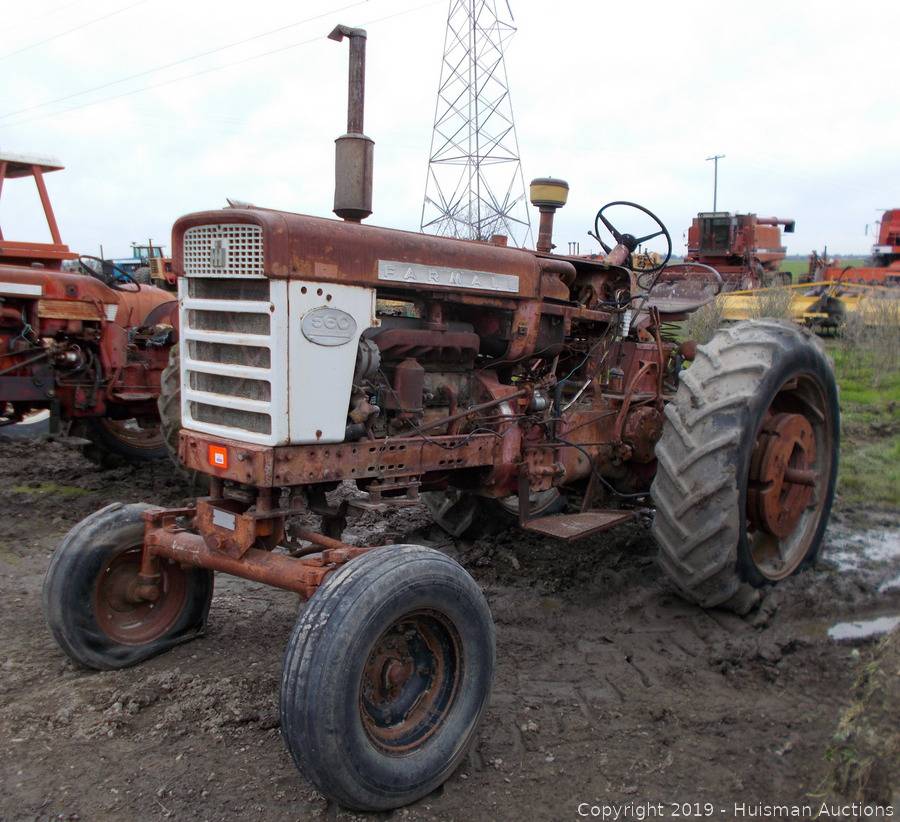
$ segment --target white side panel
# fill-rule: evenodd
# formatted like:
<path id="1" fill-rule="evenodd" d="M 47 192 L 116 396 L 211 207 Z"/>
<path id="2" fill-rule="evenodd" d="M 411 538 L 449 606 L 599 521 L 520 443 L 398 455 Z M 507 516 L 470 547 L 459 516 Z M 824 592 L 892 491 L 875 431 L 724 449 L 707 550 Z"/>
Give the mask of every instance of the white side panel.
<path id="1" fill-rule="evenodd" d="M 289 332 L 290 362 L 290 439 L 293 444 L 343 442 L 360 334 L 375 323 L 375 289 L 333 284 L 291 281 L 289 295 L 291 320 Z M 356 324 L 355 332 L 341 345 L 321 345 L 308 340 L 301 330 L 304 315 L 317 308 L 337 309 L 352 316 Z"/>

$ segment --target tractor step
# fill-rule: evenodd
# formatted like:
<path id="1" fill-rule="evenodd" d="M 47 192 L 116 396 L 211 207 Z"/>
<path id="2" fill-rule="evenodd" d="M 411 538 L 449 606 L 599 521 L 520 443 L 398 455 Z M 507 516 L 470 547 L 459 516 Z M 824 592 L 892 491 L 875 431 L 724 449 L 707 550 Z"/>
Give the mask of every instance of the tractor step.
<path id="1" fill-rule="evenodd" d="M 567 541 L 574 540 L 613 528 L 634 518 L 634 512 L 617 510 L 596 510 L 587 512 L 571 514 L 558 514 L 530 520 L 523 526 L 525 530 L 536 532 Z"/>

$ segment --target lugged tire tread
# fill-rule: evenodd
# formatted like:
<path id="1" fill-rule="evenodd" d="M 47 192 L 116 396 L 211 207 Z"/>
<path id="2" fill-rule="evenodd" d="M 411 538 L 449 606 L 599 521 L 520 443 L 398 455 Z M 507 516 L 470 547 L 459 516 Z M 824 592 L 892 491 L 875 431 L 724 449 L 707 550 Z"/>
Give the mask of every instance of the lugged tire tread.
<path id="1" fill-rule="evenodd" d="M 738 485 L 734 467 L 743 432 L 744 414 L 775 358 L 799 344 L 814 346 L 824 357 L 824 346 L 811 333 L 791 323 L 774 320 L 752 320 L 721 329 L 708 344 L 699 346 L 692 366 L 681 374 L 676 398 L 666 407 L 663 433 L 656 447 L 658 470 L 651 489 L 656 511 L 652 532 L 659 546 L 659 565 L 686 597 L 707 608 L 726 604 L 744 584 L 737 571 L 737 547 L 740 536 L 740 521 L 737 509 Z"/>

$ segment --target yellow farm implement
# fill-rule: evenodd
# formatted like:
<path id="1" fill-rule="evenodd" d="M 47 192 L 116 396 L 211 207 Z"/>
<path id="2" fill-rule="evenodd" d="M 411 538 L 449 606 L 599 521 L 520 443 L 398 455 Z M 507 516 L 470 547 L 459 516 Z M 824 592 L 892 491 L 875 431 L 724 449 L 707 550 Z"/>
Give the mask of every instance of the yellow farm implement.
<path id="1" fill-rule="evenodd" d="M 898 300 L 896 289 L 834 281 L 827 281 L 771 288 L 734 291 L 722 294 L 718 298 L 724 306 L 723 319 L 727 321 L 738 321 L 770 315 L 780 316 L 788 313 L 795 322 L 824 330 L 835 330 L 852 314 L 861 314 L 864 322 L 869 325 L 879 325 L 888 313 L 876 310 L 880 300 Z"/>

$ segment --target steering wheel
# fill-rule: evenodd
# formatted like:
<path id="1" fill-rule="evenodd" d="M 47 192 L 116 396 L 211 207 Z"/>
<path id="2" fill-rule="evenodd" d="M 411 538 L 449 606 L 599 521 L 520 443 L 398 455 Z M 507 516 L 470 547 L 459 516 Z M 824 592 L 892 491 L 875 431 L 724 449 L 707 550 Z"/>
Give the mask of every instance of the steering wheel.
<path id="1" fill-rule="evenodd" d="M 670 235 L 666 228 L 659 218 L 646 208 L 636 203 L 628 201 L 614 201 L 606 204 L 597 212 L 594 225 L 594 236 L 608 255 L 612 249 L 600 238 L 600 223 L 602 223 L 618 244 L 622 244 L 632 252 L 641 244 L 660 236 L 664 236 L 667 243 L 667 251 L 665 257 L 661 263 L 652 268 L 642 270 L 641 274 L 655 273 L 663 269 L 671 257 L 673 247 Z M 640 237 L 635 237 L 631 234 L 619 232 L 615 226 L 604 216 L 604 212 L 611 207 L 620 205 L 634 208 L 648 215 L 656 224 L 660 230 Z"/>
<path id="2" fill-rule="evenodd" d="M 129 272 L 114 263 L 92 255 L 79 255 L 77 262 L 80 268 L 88 275 L 100 279 L 112 287 L 116 286 L 106 281 L 103 275 L 104 267 L 108 265 L 115 274 L 115 282 L 120 283 L 129 283 L 135 286 L 136 290 L 140 290 L 140 285 Z M 85 262 L 85 260 L 89 260 L 99 263 L 99 272 Z"/>

